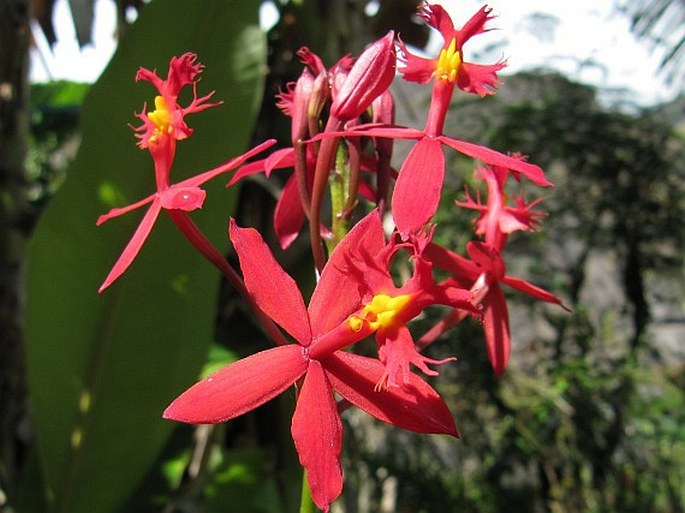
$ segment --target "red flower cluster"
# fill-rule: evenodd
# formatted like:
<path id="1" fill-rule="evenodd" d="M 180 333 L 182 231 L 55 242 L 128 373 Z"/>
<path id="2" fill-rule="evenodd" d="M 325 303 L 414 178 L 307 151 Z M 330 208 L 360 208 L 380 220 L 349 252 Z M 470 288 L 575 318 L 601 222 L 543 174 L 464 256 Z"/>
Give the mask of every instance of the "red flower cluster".
<path id="1" fill-rule="evenodd" d="M 298 52 L 304 68 L 300 77 L 279 95 L 279 108 L 291 118 L 291 145 L 246 165 L 246 161 L 275 143 L 269 140 L 216 168 L 174 185 L 169 178 L 177 142 L 193 134 L 184 117 L 216 105 L 208 102 L 212 94 L 197 98 L 196 80 L 202 68 L 191 53 L 172 59 L 166 81 L 142 68 L 135 78 L 151 82 L 158 90 L 154 111 L 140 113 L 139 146 L 151 152 L 158 191 L 145 199 L 102 216 L 97 224 L 149 203 L 144 219 L 100 289 L 108 287 L 132 263 L 161 210 L 165 209 L 184 235 L 245 294 L 277 346 L 232 364 L 190 387 L 165 410 L 163 417 L 189 423 L 219 423 L 241 416 L 297 384 L 298 396 L 291 431 L 315 504 L 326 512 L 343 488 L 340 460 L 342 426 L 335 394 L 380 420 L 414 432 L 458 435 L 451 414 L 437 392 L 413 370 L 432 376 L 438 373 L 430 367 L 453 359 L 432 360 L 419 352 L 464 318 L 472 316 L 483 321 L 488 355 L 497 376 L 507 367 L 511 344 L 507 306 L 502 284 L 541 300 L 562 305 L 554 295 L 521 279 L 507 275 L 502 253 L 512 232 L 534 231 L 544 213 L 533 209 L 539 201 L 527 203 L 522 196 L 508 200 L 507 181 L 524 177 L 539 186 L 549 186 L 542 169 L 517 155 L 508 155 L 442 133 L 454 88 L 483 97 L 494 93 L 504 61 L 485 66 L 464 60 L 464 45 L 474 36 L 484 33 L 492 11 L 484 6 L 459 30 L 441 6 L 427 3 L 418 14 L 444 37 L 444 46 L 434 59 L 414 56 L 392 32 L 369 46 L 356 60 L 346 56 L 329 69 L 307 48 Z M 308 220 L 313 254 L 320 278 L 307 307 L 296 282 L 279 265 L 259 233 L 230 221 L 229 235 L 240 261 L 241 279 L 193 223 L 187 213 L 201 207 L 206 194 L 199 186 L 219 175 L 238 168 L 229 185 L 250 174 L 293 168 L 276 206 L 274 225 L 281 247 L 288 248 Z M 432 241 L 436 226 L 430 224 L 442 196 L 445 170 L 444 146 L 483 162 L 476 175 L 485 185 L 484 191 L 456 202 L 455 206 L 476 211 L 474 239 L 467 246 L 467 258 Z M 432 85 L 431 101 L 424 129 L 394 125 L 394 102 L 389 88 L 397 68 L 406 80 Z M 415 342 L 407 325 L 435 304 L 450 309 L 447 317 Z M 417 140 L 397 173 L 391 166 L 393 139 Z M 411 276 L 399 281 L 392 269 L 399 254 L 411 263 Z M 377 358 L 354 354 L 355 345 L 373 336 Z M 186 108 L 178 104 L 179 91 L 187 85 L 193 86 L 193 100 Z M 434 266 L 448 272 L 451 277 L 439 282 L 433 276 Z M 321 221 L 324 204 L 332 213 L 330 224 Z M 364 204 L 371 204 L 360 221 L 352 223 Z"/>

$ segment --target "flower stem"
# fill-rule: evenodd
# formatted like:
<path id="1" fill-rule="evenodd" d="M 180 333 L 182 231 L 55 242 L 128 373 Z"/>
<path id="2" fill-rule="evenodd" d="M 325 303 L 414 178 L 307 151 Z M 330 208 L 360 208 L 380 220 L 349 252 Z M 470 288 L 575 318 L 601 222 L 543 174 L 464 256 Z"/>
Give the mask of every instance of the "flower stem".
<path id="1" fill-rule="evenodd" d="M 332 239 L 326 241 L 329 255 L 349 230 L 349 223 L 345 215 L 345 210 L 348 199 L 350 170 L 348 165 L 346 148 L 344 144 L 340 144 L 337 151 L 335 162 L 335 169 L 329 178 L 329 186 L 331 198 L 331 231 L 333 235 Z"/>
<path id="2" fill-rule="evenodd" d="M 167 211 L 172 220 L 183 234 L 196 249 L 220 271 L 233 287 L 243 298 L 251 308 L 257 318 L 267 333 L 277 345 L 283 345 L 288 343 L 283 334 L 270 317 L 262 311 L 248 292 L 241 277 L 203 233 L 186 212 L 169 208 Z"/>
<path id="3" fill-rule="evenodd" d="M 299 513 L 316 513 L 316 507 L 311 497 L 311 493 L 306 475 L 306 471 L 303 469 L 301 502 Z"/>
<path id="4" fill-rule="evenodd" d="M 325 262 L 325 257 L 320 232 L 321 209 L 323 204 L 324 195 L 329 174 L 333 165 L 339 140 L 339 137 L 329 137 L 323 139 L 320 146 L 315 169 L 312 191 L 310 215 L 310 240 L 313 258 L 318 271 L 322 272 Z M 342 121 L 330 115 L 325 130 L 327 132 L 336 131 L 342 127 Z"/>

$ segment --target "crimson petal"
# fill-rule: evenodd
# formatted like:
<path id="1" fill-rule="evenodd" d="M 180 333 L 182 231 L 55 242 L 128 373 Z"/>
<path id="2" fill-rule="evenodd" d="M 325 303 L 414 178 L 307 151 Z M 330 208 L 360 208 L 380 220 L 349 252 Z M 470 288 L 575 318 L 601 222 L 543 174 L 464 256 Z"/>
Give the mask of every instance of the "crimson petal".
<path id="1" fill-rule="evenodd" d="M 192 386 L 172 402 L 163 413 L 164 418 L 188 423 L 203 424 L 224 422 L 248 412 L 280 394 L 304 374 L 307 368 L 307 361 L 304 357 L 302 347 L 294 344 L 281 346 L 260 352 L 238 361 L 225 367 Z"/>
<path id="2" fill-rule="evenodd" d="M 495 373 L 499 377 L 503 373 L 508 363 L 511 345 L 508 314 L 508 310 L 503 292 L 497 283 L 492 283 L 485 299 L 486 306 L 483 317 L 483 325 L 485 333 L 487 350 L 490 361 Z"/>
<path id="3" fill-rule="evenodd" d="M 277 201 L 274 213 L 274 228 L 282 250 L 288 248 L 293 241 L 297 238 L 304 222 L 305 215 L 299 195 L 299 191 L 297 181 L 294 173 L 287 181 Z"/>
<path id="4" fill-rule="evenodd" d="M 347 260 L 357 255 L 367 255 L 374 256 L 381 252 L 386 245 L 379 212 L 374 210 L 355 225 L 336 247 L 325 267 L 309 304 L 309 313 L 313 334 L 317 337 L 329 332 L 360 307 L 362 298 L 359 289 L 362 277 L 357 276 L 358 273 Z"/>
<path id="5" fill-rule="evenodd" d="M 551 303 L 557 304 L 565 308 L 566 308 L 558 298 L 551 293 L 522 279 L 510 276 L 506 276 L 500 281 L 503 283 L 517 290 L 535 298 Z"/>
<path id="6" fill-rule="evenodd" d="M 349 353 L 338 352 L 323 361 L 329 379 L 335 390 L 349 402 L 384 422 L 418 433 L 435 433 L 459 436 L 449 409 L 434 389 L 415 374 L 409 373 L 409 382 L 402 386 L 379 390 L 375 389 L 385 371 L 385 366 L 378 360 Z"/>
<path id="7" fill-rule="evenodd" d="M 499 152 L 480 145 L 443 136 L 437 138 L 444 144 L 463 154 L 482 161 L 488 164 L 519 172 L 523 174 L 534 183 L 541 186 L 552 186 L 552 183 L 545 178 L 543 170 L 538 166 L 524 161 L 518 158 L 510 157 Z"/>
<path id="8" fill-rule="evenodd" d="M 156 197 L 147 211 L 144 216 L 129 242 L 126 246 L 98 291 L 100 293 L 108 287 L 120 276 L 126 271 L 138 254 L 142 246 L 149 235 L 162 208 L 160 200 Z"/>
<path id="9" fill-rule="evenodd" d="M 391 207 L 394 220 L 402 237 L 406 239 L 410 233 L 414 233 L 421 229 L 430 220 L 437 210 L 444 180 L 445 166 L 445 158 L 440 142 L 436 139 L 425 137 L 417 142 L 408 155 L 400 171 L 393 193 Z"/>
<path id="10" fill-rule="evenodd" d="M 317 506 L 325 512 L 329 512 L 329 505 L 341 494 L 343 481 L 340 457 L 342 441 L 342 425 L 333 395 L 333 390 L 324 372 L 320 362 L 311 359 L 292 420 L 291 432 L 302 465 L 306 470 L 312 498 Z"/>
<path id="11" fill-rule="evenodd" d="M 311 341 L 311 333 L 307 311 L 300 290 L 295 282 L 280 266 L 259 233 L 255 229 L 238 227 L 234 219 L 231 219 L 229 231 L 231 240 L 238 255 L 246 287 L 261 309 L 299 342 L 303 345 L 308 345 Z"/>

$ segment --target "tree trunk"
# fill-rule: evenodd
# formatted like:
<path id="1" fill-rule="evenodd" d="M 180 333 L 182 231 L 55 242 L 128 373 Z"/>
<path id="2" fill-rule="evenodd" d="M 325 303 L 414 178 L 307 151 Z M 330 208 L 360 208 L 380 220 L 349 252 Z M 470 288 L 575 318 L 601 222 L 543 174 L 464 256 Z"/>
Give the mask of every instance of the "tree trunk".
<path id="1" fill-rule="evenodd" d="M 28 51 L 30 38 L 29 21 L 32 0 L 0 0 L 0 513 L 11 512 L 16 499 L 21 463 L 31 437 L 28 413 L 24 336 L 23 338 L 24 310 L 23 293 L 26 243 L 33 221 L 27 190 L 28 183 L 25 166 L 29 128 L 28 75 Z"/>

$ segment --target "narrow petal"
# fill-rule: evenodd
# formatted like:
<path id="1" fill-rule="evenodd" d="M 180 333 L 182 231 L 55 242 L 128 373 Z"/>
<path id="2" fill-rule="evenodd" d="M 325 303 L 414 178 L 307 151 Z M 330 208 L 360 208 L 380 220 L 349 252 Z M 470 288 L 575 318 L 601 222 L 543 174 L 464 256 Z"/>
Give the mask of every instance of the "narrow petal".
<path id="1" fill-rule="evenodd" d="M 438 268 L 449 272 L 462 281 L 468 282 L 470 287 L 471 282 L 475 281 L 482 272 L 474 262 L 456 253 L 434 243 L 430 243 L 423 252 L 423 256 L 431 261 Z"/>
<path id="2" fill-rule="evenodd" d="M 271 139 L 262 143 L 239 156 L 232 159 L 217 167 L 185 180 L 177 184 L 178 187 L 197 187 L 207 182 L 215 177 L 232 170 L 242 165 L 245 161 L 277 143 L 275 139 Z"/>
<path id="3" fill-rule="evenodd" d="M 483 325 L 485 332 L 487 352 L 493 369 L 498 377 L 503 373 L 507 365 L 509 359 L 511 346 L 508 313 L 505 297 L 499 285 L 495 283 L 491 285 L 485 300 L 486 305 L 484 310 Z"/>
<path id="4" fill-rule="evenodd" d="M 378 360 L 349 353 L 339 352 L 326 359 L 323 363 L 330 381 L 336 391 L 349 402 L 382 421 L 398 427 L 419 433 L 434 433 L 458 436 L 451 413 L 436 391 L 424 381 L 414 374 L 410 374 L 408 383 L 403 386 L 379 390 L 375 387 L 385 373 L 385 366 Z"/>
<path id="5" fill-rule="evenodd" d="M 405 239 L 412 233 L 422 229 L 425 224 L 429 222 L 437 210 L 444 180 L 445 164 L 445 159 L 440 141 L 430 138 L 422 138 L 412 149 L 406 158 L 398 177 L 392 197 L 391 207 L 394 220 L 401 235 Z"/>
<path id="6" fill-rule="evenodd" d="M 228 182 L 227 187 L 232 186 L 241 179 L 250 175 L 264 172 L 265 176 L 269 177 L 272 171 L 276 169 L 292 168 L 295 164 L 294 149 L 291 147 L 275 151 L 266 158 L 251 162 L 242 166 L 234 174 L 230 181 Z"/>
<path id="7" fill-rule="evenodd" d="M 300 290 L 295 282 L 280 266 L 259 233 L 252 228 L 240 229 L 232 218 L 229 231 L 231 240 L 238 255 L 246 287 L 261 309 L 299 342 L 304 345 L 309 345 L 311 338 L 308 314 Z"/>
<path id="8" fill-rule="evenodd" d="M 139 252 L 142 246 L 149 235 L 162 207 L 160 201 L 155 199 L 141 221 L 139 225 L 98 291 L 100 293 L 108 287 L 120 276 L 122 275 L 131 264 Z"/>
<path id="9" fill-rule="evenodd" d="M 354 265 L 354 260 L 379 254 L 386 245 L 379 212 L 374 210 L 354 226 L 333 251 L 325 267 L 309 304 L 309 313 L 314 338 L 330 331 L 337 326 L 347 317 L 359 309 L 362 300 L 359 289 L 362 277 L 358 276 L 358 270 Z"/>
<path id="10" fill-rule="evenodd" d="M 511 157 L 483 146 L 455 139 L 445 136 L 439 136 L 438 139 L 444 144 L 463 154 L 482 161 L 488 164 L 519 172 L 523 174 L 534 183 L 541 186 L 552 186 L 552 183 L 545 178 L 543 170 L 538 166 L 524 161 L 519 158 Z"/>
<path id="11" fill-rule="evenodd" d="M 113 208 L 107 213 L 100 216 L 96 222 L 96 225 L 99 226 L 110 219 L 117 217 L 134 210 L 139 208 L 142 206 L 152 202 L 155 198 L 155 193 L 135 203 L 128 205 L 124 207 Z"/>
<path id="12" fill-rule="evenodd" d="M 254 174 L 261 173 L 265 172 L 265 165 L 266 159 L 260 159 L 246 164 L 236 171 L 231 178 L 231 180 L 226 184 L 226 188 L 232 186 L 243 178 Z"/>
<path id="13" fill-rule="evenodd" d="M 312 497 L 316 505 L 325 512 L 329 511 L 330 504 L 341 494 L 343 482 L 340 456 L 342 440 L 342 423 L 339 416 L 333 394 L 333 390 L 320 363 L 311 359 L 293 417 L 291 431 L 299 457 L 300 462 L 305 469 Z"/>
<path id="14" fill-rule="evenodd" d="M 286 249 L 297 237 L 304 223 L 305 215 L 299 195 L 299 191 L 296 178 L 293 174 L 287 181 L 277 201 L 274 213 L 274 228 L 282 249 Z"/>
<path id="15" fill-rule="evenodd" d="M 223 422 L 234 418 L 254 409 L 283 392 L 305 373 L 307 366 L 302 347 L 292 344 L 270 349 L 257 353 L 227 366 L 195 384 L 174 400 L 163 413 L 163 418 L 192 424 L 206 424 Z"/>
<path id="16" fill-rule="evenodd" d="M 396 125 L 390 125 L 371 123 L 370 124 L 358 125 L 348 130 L 338 131 L 323 132 L 306 142 L 312 142 L 321 140 L 325 138 L 336 137 L 377 137 L 397 139 L 420 139 L 426 136 L 423 131 L 413 128 Z"/>
<path id="17" fill-rule="evenodd" d="M 521 292 L 537 299 L 551 303 L 557 304 L 565 308 L 561 300 L 559 299 L 551 293 L 524 280 L 510 276 L 505 276 L 501 281 L 501 282 Z"/>

